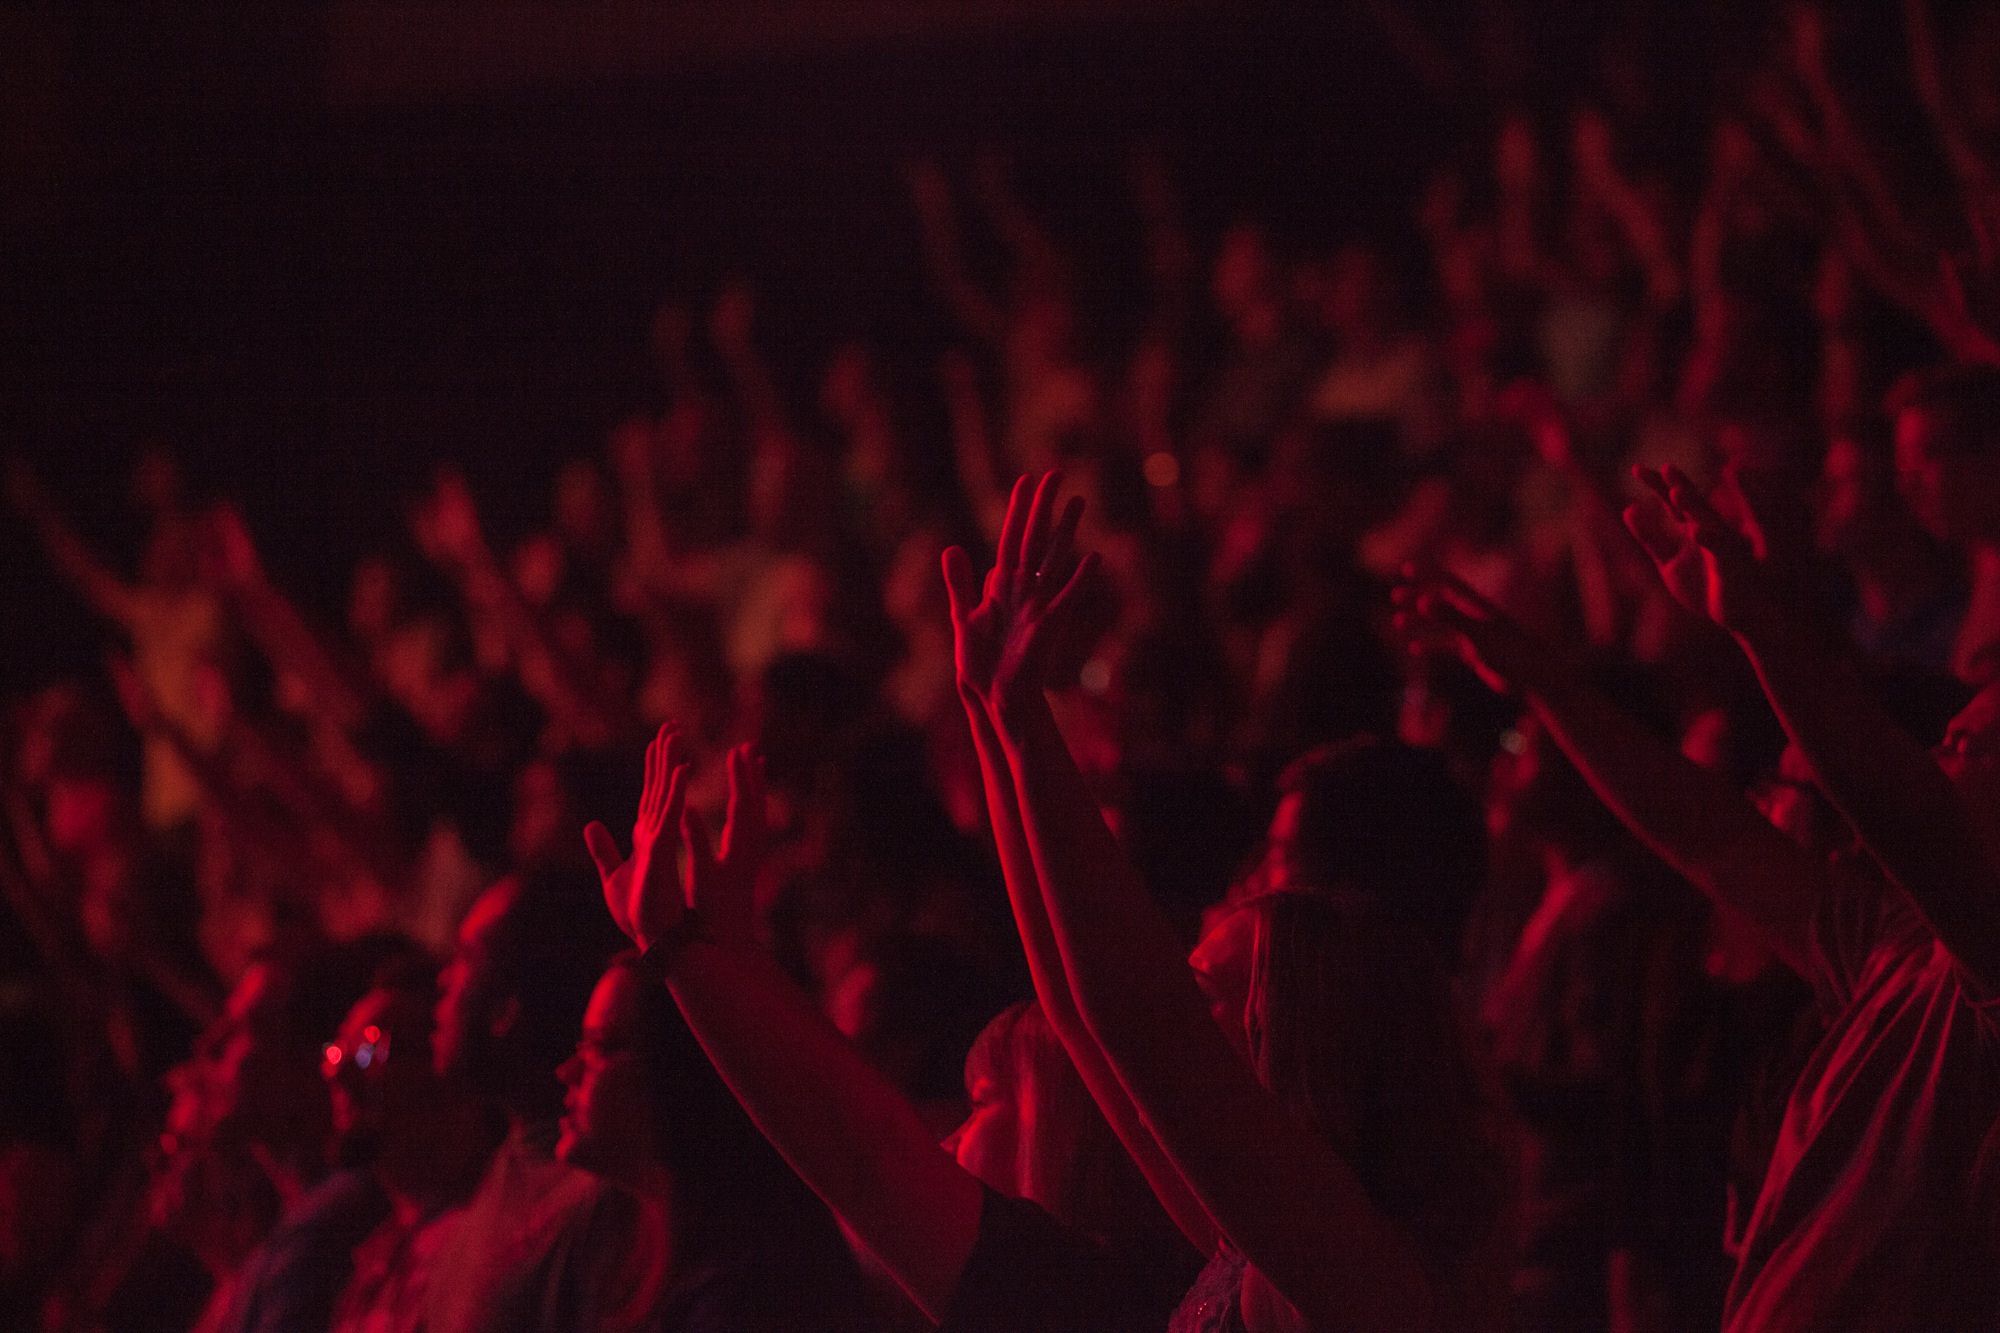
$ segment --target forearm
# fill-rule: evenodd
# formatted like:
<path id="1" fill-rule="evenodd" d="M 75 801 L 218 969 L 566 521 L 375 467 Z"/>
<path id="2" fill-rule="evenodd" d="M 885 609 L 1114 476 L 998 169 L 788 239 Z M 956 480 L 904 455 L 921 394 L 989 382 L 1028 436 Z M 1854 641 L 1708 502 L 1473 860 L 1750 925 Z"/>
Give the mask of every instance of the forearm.
<path id="1" fill-rule="evenodd" d="M 1218 1231 L 1317 1327 L 1414 1329 L 1428 1326 L 1428 1283 L 1409 1238 L 1376 1208 L 1350 1167 L 1322 1137 L 1296 1122 L 1231 1050 L 1179 955 L 1178 943 L 1123 857 L 1061 739 L 1045 701 L 1037 697 L 996 711 L 1048 917 L 1079 1012 L 1163 1152 Z"/>
<path id="2" fill-rule="evenodd" d="M 1539 721 L 1596 794 L 1634 836 L 1705 893 L 1755 922 L 1779 956 L 1800 970 L 1807 964 L 1807 935 L 1818 870 L 1805 853 L 1785 840 L 1725 778 L 1688 760 L 1673 745 L 1624 713 L 1584 680 L 1560 673 L 1529 688 L 1527 698 Z"/>
<path id="3" fill-rule="evenodd" d="M 1075 1003 L 1093 1029 L 1135 1027 L 1188 1008 L 1207 1017 L 1176 941 L 1105 822 L 1062 737 L 1045 699 L 1039 694 L 995 705 L 992 713 L 1047 918 Z"/>
<path id="4" fill-rule="evenodd" d="M 259 579 L 235 590 L 234 601 L 250 634 L 278 672 L 295 678 L 308 693 L 307 708 L 316 718 L 344 729 L 359 725 L 367 712 L 366 694 L 289 599 L 275 587 Z"/>
<path id="5" fill-rule="evenodd" d="M 85 543 L 51 507 L 38 507 L 27 512 L 27 519 L 49 559 L 58 571 L 99 614 L 122 623 L 131 619 L 133 593 L 101 563 Z"/>
<path id="6" fill-rule="evenodd" d="M 699 1043 L 758 1128 L 817 1195 L 884 1264 L 928 1316 L 941 1319 L 975 1243 L 983 1197 L 980 1185 L 939 1147 L 908 1102 L 850 1046 L 769 958 L 697 940 L 681 950 L 669 972 L 669 988 Z"/>
<path id="7" fill-rule="evenodd" d="M 1089 1093 L 1177 1227 L 1203 1255 L 1214 1254 L 1219 1238 L 1214 1224 L 1145 1125 L 1131 1099 L 1076 1007 L 1043 899 L 1043 892 L 1023 829 L 1012 777 L 995 728 L 982 700 L 963 699 L 974 742 L 990 820 L 1014 919 L 1022 942 L 1037 1000 Z"/>
<path id="8" fill-rule="evenodd" d="M 1805 757 L 1821 789 L 1890 878 L 1909 894 L 1961 966 L 1987 984 L 2000 983 L 2000 871 L 1951 781 L 1928 752 L 1868 696 L 1855 664 L 1793 629 L 1779 628 L 1739 638 L 1788 737 Z"/>
<path id="9" fill-rule="evenodd" d="M 618 732 L 618 721 L 608 706 L 581 681 L 579 672 L 554 643 L 539 617 L 491 554 L 483 548 L 462 563 L 463 585 L 469 605 L 492 618 L 513 657 L 515 672 L 524 690 L 537 701 L 569 737 L 588 747 L 604 744 Z"/>

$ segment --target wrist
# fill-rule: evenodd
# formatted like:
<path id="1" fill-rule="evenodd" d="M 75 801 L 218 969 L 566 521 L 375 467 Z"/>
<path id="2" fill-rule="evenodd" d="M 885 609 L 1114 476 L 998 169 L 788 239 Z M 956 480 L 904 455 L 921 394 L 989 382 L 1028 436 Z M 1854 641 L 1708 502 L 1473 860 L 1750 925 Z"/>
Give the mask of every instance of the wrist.
<path id="1" fill-rule="evenodd" d="M 699 912 L 687 908 L 672 925 L 642 945 L 636 967 L 643 975 L 656 982 L 665 983 L 674 964 L 690 945 L 705 937 L 705 928 Z"/>
<path id="2" fill-rule="evenodd" d="M 997 724 L 1006 729 L 1017 730 L 1046 712 L 1048 706 L 1045 694 L 1039 686 L 1017 682 L 993 690 L 988 695 L 988 706 Z"/>

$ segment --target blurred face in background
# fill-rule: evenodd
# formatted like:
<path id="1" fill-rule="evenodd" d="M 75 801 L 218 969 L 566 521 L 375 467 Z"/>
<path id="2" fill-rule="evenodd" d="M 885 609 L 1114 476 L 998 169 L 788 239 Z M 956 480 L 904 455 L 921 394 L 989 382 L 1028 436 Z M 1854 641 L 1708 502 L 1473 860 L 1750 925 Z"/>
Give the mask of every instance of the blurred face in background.
<path id="1" fill-rule="evenodd" d="M 962 1168 L 995 1190 L 1017 1198 L 1025 1195 L 1027 1174 L 1024 1161 L 1035 1130 L 1031 1091 L 1020 1086 L 1019 1071 L 1008 1061 L 994 1057 L 991 1043 L 977 1042 L 968 1056 L 964 1078 L 969 1107 L 965 1121 L 943 1141 L 943 1147 L 954 1156 Z"/>
<path id="2" fill-rule="evenodd" d="M 1933 751 L 1936 760 L 1965 801 L 1980 832 L 1990 846 L 2000 846 L 2000 681 L 1985 686 L 1948 726 L 1943 740 Z"/>
<path id="3" fill-rule="evenodd" d="M 277 1198 L 258 1165 L 258 1158 L 309 1159 L 324 1150 L 329 1122 L 328 1100 L 311 1064 L 310 1048 L 285 1028 L 287 975 L 267 961 L 251 965 L 232 992 L 224 1013 L 201 1038 L 194 1056 L 168 1073 L 169 1106 L 149 1189 L 149 1205 L 155 1224 L 183 1238 L 204 1254 L 232 1253 L 274 1221 Z"/>
<path id="4" fill-rule="evenodd" d="M 321 1074 L 328 1089 L 337 1156 L 348 1165 L 368 1161 L 418 1125 L 435 1105 L 440 1086 L 432 1066 L 431 1037 L 433 1014 L 426 997 L 409 991 L 378 987 L 367 992 L 347 1014 L 334 1038 L 322 1048 Z"/>
<path id="5" fill-rule="evenodd" d="M 517 891 L 513 882 L 505 879 L 476 898 L 460 927 L 454 956 L 440 974 L 433 1041 L 433 1066 L 442 1077 L 464 1077 L 476 1083 L 490 1082 L 498 1067 L 497 1044 L 518 1018 L 519 999 L 501 992 L 494 954 Z"/>
<path id="6" fill-rule="evenodd" d="M 1975 442 L 1959 438 L 1965 433 L 1939 412 L 1917 407 L 1899 413 L 1895 429 L 1895 456 L 1899 487 L 1917 519 L 1940 540 L 1956 545 L 1987 544 L 2000 539 L 2000 513 L 1994 512 L 2000 498 L 2000 471 Z"/>

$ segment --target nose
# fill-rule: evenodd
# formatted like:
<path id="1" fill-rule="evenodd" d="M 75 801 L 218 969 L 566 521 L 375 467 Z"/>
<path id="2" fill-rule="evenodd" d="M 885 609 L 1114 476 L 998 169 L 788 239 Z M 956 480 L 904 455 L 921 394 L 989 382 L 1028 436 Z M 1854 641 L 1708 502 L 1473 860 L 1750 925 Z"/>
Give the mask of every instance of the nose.
<path id="1" fill-rule="evenodd" d="M 556 1069 L 556 1077 L 567 1088 L 574 1089 L 581 1084 L 581 1057 L 573 1054 Z"/>

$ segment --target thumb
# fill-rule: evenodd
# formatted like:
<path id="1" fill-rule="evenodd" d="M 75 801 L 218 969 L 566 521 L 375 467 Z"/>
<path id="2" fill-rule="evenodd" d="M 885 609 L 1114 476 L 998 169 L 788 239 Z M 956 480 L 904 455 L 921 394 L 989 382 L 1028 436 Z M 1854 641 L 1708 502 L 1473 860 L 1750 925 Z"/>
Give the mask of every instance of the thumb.
<path id="1" fill-rule="evenodd" d="M 602 880 L 608 881 L 626 861 L 611 831 L 602 822 L 592 821 L 583 829 L 583 837 L 588 851 Z"/>
<path id="2" fill-rule="evenodd" d="M 1661 504 L 1652 500 L 1641 500 L 1625 507 L 1622 516 L 1624 525 L 1645 552 L 1656 564 L 1665 565 L 1679 553 L 1684 538 L 1677 524 L 1672 523 Z"/>
<path id="3" fill-rule="evenodd" d="M 941 562 L 949 603 L 951 616 L 954 623 L 962 622 L 979 599 L 978 586 L 969 556 L 962 547 L 954 545 L 943 551 Z"/>

